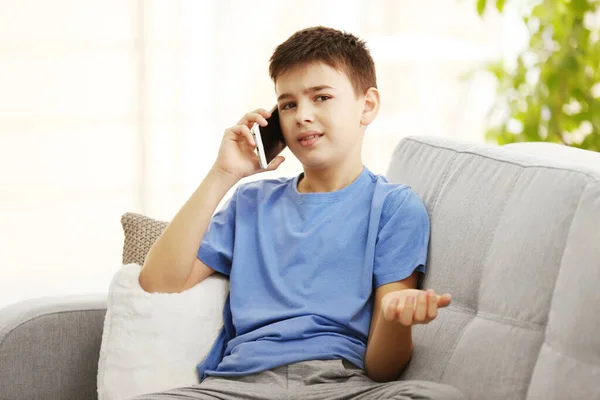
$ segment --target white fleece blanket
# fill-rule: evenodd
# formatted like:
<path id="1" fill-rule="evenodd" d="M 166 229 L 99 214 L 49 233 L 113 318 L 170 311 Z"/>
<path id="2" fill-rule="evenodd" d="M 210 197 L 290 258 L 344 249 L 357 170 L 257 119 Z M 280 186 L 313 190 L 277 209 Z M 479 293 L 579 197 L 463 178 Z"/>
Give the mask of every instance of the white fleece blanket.
<path id="1" fill-rule="evenodd" d="M 137 264 L 128 264 L 121 267 L 112 279 L 109 289 L 99 361 L 97 383 L 99 400 L 123 400 L 142 394 L 166 390 L 177 387 L 190 386 L 199 383 L 196 366 L 206 355 L 214 342 L 223 323 L 222 313 L 229 286 L 228 280 L 221 275 L 215 274 L 192 288 L 181 293 L 172 294 L 160 293 L 147 293 L 141 287 L 138 280 L 141 266 Z"/>

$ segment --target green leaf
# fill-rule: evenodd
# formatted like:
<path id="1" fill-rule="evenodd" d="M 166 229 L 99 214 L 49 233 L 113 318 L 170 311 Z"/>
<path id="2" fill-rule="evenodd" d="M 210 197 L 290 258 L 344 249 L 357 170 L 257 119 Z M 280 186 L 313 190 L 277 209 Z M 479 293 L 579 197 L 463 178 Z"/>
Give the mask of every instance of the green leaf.
<path id="1" fill-rule="evenodd" d="M 563 68 L 567 70 L 572 73 L 576 72 L 577 71 L 579 66 L 576 59 L 573 55 L 567 55 L 563 60 L 561 64 L 561 68 Z"/>
<path id="2" fill-rule="evenodd" d="M 535 17 L 538 18 L 543 21 L 543 20 L 547 20 L 547 8 L 545 4 L 541 3 L 536 6 L 533 9 L 531 13 L 531 17 Z"/>
<path id="3" fill-rule="evenodd" d="M 572 10 L 580 14 L 582 14 L 587 11 L 590 7 L 587 0 L 571 0 L 570 5 Z"/>
<path id="4" fill-rule="evenodd" d="M 509 112 L 501 122 L 494 120 L 494 126 L 487 126 L 485 132 L 486 139 L 501 144 L 525 141 L 544 141 L 561 143 L 560 135 L 566 135 L 578 129 L 584 120 L 592 124 L 592 132 L 580 143 L 574 143 L 573 146 L 600 152 L 600 98 L 594 98 L 592 87 L 600 81 L 600 40 L 594 39 L 600 31 L 596 28 L 591 30 L 585 27 L 583 20 L 586 13 L 600 11 L 600 0 L 535 0 L 535 5 L 521 16 L 522 22 L 532 21 L 529 26 L 530 36 L 526 48 L 504 66 L 502 61 L 487 63 L 483 69 L 497 77 L 496 99 L 486 119 L 489 125 L 492 121 L 490 116 L 501 110 Z M 581 109 L 577 114 L 566 114 L 562 108 L 572 100 L 579 102 Z M 522 122 L 522 129 L 518 135 L 507 131 L 507 123 L 512 119 Z M 530 85 L 525 78 L 531 69 L 539 70 L 539 79 L 536 85 Z M 488 0 L 477 0 L 477 11 L 481 17 L 485 12 L 485 6 L 492 6 Z M 505 8 L 506 0 L 496 0 L 495 6 L 501 13 Z M 517 63 L 515 69 L 504 69 L 513 62 Z M 524 62 L 531 55 L 534 62 Z M 554 43 L 549 46 L 549 39 Z"/>
<path id="5" fill-rule="evenodd" d="M 501 13 L 503 12 L 503 9 L 505 4 L 505 0 L 497 0 L 496 5 L 497 10 Z"/>
<path id="6" fill-rule="evenodd" d="M 546 79 L 546 84 L 551 95 L 556 92 L 559 88 L 560 83 L 560 79 L 559 72 L 561 71 L 553 70 Z"/>
<path id="7" fill-rule="evenodd" d="M 477 11 L 480 16 L 482 16 L 484 12 L 487 0 L 478 0 L 477 3 Z"/>
<path id="8" fill-rule="evenodd" d="M 586 93 L 584 92 L 579 88 L 576 88 L 571 90 L 570 94 L 572 98 L 573 98 L 581 104 L 582 110 L 583 111 L 589 111 L 590 106 L 589 101 L 589 99 Z"/>
<path id="9" fill-rule="evenodd" d="M 504 76 L 506 74 L 504 69 L 503 62 L 502 60 L 497 62 L 491 63 L 488 64 L 486 69 L 493 74 L 496 78 L 496 79 L 501 80 Z"/>

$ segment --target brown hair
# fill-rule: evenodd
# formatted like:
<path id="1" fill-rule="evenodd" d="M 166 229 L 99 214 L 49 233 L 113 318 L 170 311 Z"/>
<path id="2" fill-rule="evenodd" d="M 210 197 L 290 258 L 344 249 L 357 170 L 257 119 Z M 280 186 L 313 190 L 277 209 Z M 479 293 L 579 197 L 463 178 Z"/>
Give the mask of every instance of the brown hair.
<path id="1" fill-rule="evenodd" d="M 304 29 L 296 32 L 276 48 L 270 60 L 269 72 L 272 79 L 275 83 L 276 78 L 293 68 L 300 65 L 304 65 L 314 62 L 321 62 L 347 75 L 354 89 L 356 95 L 365 93 L 371 87 L 377 87 L 375 67 L 373 60 L 366 46 L 364 41 L 349 33 L 322 26 L 317 26 Z"/>

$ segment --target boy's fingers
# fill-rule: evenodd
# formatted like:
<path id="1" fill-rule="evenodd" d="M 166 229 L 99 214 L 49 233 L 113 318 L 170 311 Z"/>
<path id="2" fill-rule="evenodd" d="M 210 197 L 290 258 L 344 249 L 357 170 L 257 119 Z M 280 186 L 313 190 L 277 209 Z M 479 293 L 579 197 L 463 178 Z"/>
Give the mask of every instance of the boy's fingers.
<path id="1" fill-rule="evenodd" d="M 430 289 L 428 291 L 427 289 L 428 297 L 428 307 L 427 316 L 429 319 L 433 319 L 437 317 L 438 301 L 437 297 L 440 297 L 436 295 L 434 290 Z"/>
<path id="2" fill-rule="evenodd" d="M 269 118 L 271 116 L 271 112 L 262 108 L 261 108 L 254 110 L 253 113 L 256 113 L 261 115 L 265 118 Z"/>
<path id="3" fill-rule="evenodd" d="M 404 299 L 396 298 L 395 300 L 394 315 L 393 319 L 400 321 L 401 316 L 402 318 L 404 303 Z"/>
<path id="4" fill-rule="evenodd" d="M 447 293 L 446 294 L 439 296 L 438 294 L 437 299 L 437 307 L 440 308 L 447 307 L 451 302 L 451 295 Z"/>
<path id="5" fill-rule="evenodd" d="M 250 145 L 252 146 L 256 146 L 254 138 L 250 130 L 247 126 L 243 125 L 238 125 L 229 129 L 231 132 L 235 134 L 235 139 L 239 142 L 246 142 Z"/>
<path id="6" fill-rule="evenodd" d="M 258 123 L 262 126 L 266 126 L 268 123 L 266 119 L 262 114 L 255 112 L 250 112 L 252 113 L 247 113 L 238 123 L 238 125 L 244 125 L 250 128 L 255 124 L 253 123 Z"/>
<path id="7" fill-rule="evenodd" d="M 285 160 L 286 159 L 282 156 L 276 156 L 269 164 L 265 170 L 266 171 L 272 171 L 277 169 Z"/>
<path id="8" fill-rule="evenodd" d="M 427 292 L 421 291 L 418 295 L 416 301 L 416 306 L 414 316 L 414 320 L 417 322 L 423 322 L 427 316 L 428 303 L 427 301 L 428 297 Z"/>
<path id="9" fill-rule="evenodd" d="M 412 325 L 413 319 L 413 315 L 415 304 L 415 299 L 413 296 L 409 296 L 405 298 L 405 302 L 404 306 L 402 310 L 402 314 L 400 317 L 400 321 L 403 325 L 408 326 Z"/>
<path id="10" fill-rule="evenodd" d="M 390 321 L 395 319 L 397 307 L 398 307 L 399 299 L 396 297 L 390 301 L 384 309 L 384 316 L 385 320 Z"/>

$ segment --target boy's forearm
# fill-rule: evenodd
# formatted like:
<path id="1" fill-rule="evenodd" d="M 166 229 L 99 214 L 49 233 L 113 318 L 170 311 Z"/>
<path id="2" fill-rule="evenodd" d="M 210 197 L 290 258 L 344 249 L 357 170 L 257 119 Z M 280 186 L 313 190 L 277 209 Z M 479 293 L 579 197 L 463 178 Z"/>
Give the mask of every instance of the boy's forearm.
<path id="1" fill-rule="evenodd" d="M 174 217 L 153 245 L 147 255 L 139 278 L 140 284 L 146 291 L 157 291 L 174 292 L 183 286 L 190 274 L 196 258 L 198 250 L 216 208 L 227 192 L 237 183 L 237 179 L 232 176 L 212 168 L 203 181 Z"/>
<path id="2" fill-rule="evenodd" d="M 369 340 L 365 356 L 365 369 L 369 377 L 375 381 L 380 382 L 385 382 L 397 379 L 402 371 L 408 363 L 412 355 L 413 350 L 412 333 L 412 327 L 407 327 L 396 321 L 386 321 L 381 314 L 376 322 Z"/>

